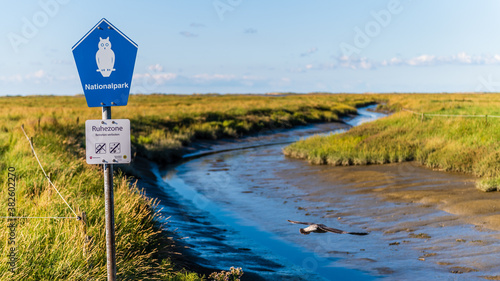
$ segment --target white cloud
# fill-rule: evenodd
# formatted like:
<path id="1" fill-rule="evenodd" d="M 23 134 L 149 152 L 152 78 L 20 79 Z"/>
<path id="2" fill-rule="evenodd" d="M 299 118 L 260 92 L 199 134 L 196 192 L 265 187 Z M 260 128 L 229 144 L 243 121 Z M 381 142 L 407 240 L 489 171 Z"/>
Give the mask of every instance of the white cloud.
<path id="1" fill-rule="evenodd" d="M 201 73 L 188 75 L 184 75 L 173 73 L 159 73 L 151 71 L 149 70 L 143 73 L 134 74 L 132 84 L 133 92 L 150 93 L 168 91 L 177 87 L 189 87 L 193 88 L 200 87 L 207 89 L 215 87 L 215 88 L 248 87 L 259 87 L 265 85 L 269 82 L 269 78 L 247 74 L 237 75 L 239 74 L 209 73 Z M 150 68 L 154 69 L 157 67 L 152 67 Z"/>
<path id="2" fill-rule="evenodd" d="M 458 62 L 465 63 L 469 64 L 472 63 L 472 56 L 466 54 L 466 53 L 463 52 L 458 54 L 455 57 Z"/>
<path id="3" fill-rule="evenodd" d="M 318 48 L 314 47 L 311 48 L 305 52 L 300 54 L 301 58 L 302 57 L 308 56 L 317 52 L 318 50 Z"/>
<path id="4" fill-rule="evenodd" d="M 196 37 L 198 37 L 198 34 L 195 34 L 187 31 L 183 31 L 179 33 L 181 35 L 185 37 L 191 38 Z"/>
<path id="5" fill-rule="evenodd" d="M 338 67 L 354 69 L 369 69 L 374 68 L 374 64 L 367 58 L 363 57 L 359 58 L 350 58 L 346 56 L 342 56 L 337 59 L 337 63 L 335 64 L 330 64 L 324 65 L 328 68 L 334 68 Z"/>
<path id="6" fill-rule="evenodd" d="M 360 62 L 359 60 L 358 66 L 359 68 L 364 69 L 371 69 L 372 67 L 372 63 L 367 60 L 361 60 Z"/>
<path id="7" fill-rule="evenodd" d="M 46 74 L 44 70 L 39 70 L 35 72 L 32 75 L 32 77 L 40 79 L 46 76 Z"/>
<path id="8" fill-rule="evenodd" d="M 133 82 L 134 86 L 147 90 L 154 90 L 159 86 L 175 84 L 196 84 L 227 83 L 231 83 L 247 85 L 253 84 L 255 82 L 260 82 L 266 80 L 263 78 L 258 76 L 248 75 L 221 74 L 215 73 L 216 74 L 204 73 L 196 74 L 188 76 L 182 76 L 175 73 L 155 72 L 156 69 L 163 69 L 157 65 L 148 66 L 148 73 L 138 73 L 133 75 Z"/>
<path id="9" fill-rule="evenodd" d="M 24 74 L 16 74 L 16 73 L 5 75 L 0 75 L 0 85 L 4 91 L 7 89 L 17 89 L 22 88 L 31 89 L 29 93 L 41 92 L 48 91 L 45 89 L 62 89 L 70 83 L 73 85 L 79 81 L 75 74 L 57 74 L 49 72 L 43 69 L 38 70 Z M 55 90 L 47 90 L 52 94 Z"/>
<path id="10" fill-rule="evenodd" d="M 203 80 L 231 80 L 235 78 L 237 76 L 230 74 L 210 74 L 205 73 L 201 74 L 197 74 L 192 76 L 193 78 Z"/>
<path id="11" fill-rule="evenodd" d="M 153 64 L 155 65 L 151 65 L 146 68 L 150 71 L 158 72 L 162 72 L 164 68 L 163 67 L 162 65 L 158 64 Z"/>
<path id="12" fill-rule="evenodd" d="M 55 78 L 51 75 L 49 75 L 42 69 L 24 75 L 18 74 L 6 75 L 0 76 L 0 81 L 4 82 L 17 83 L 32 82 L 39 83 L 43 80 L 49 80 L 51 81 Z"/>
<path id="13" fill-rule="evenodd" d="M 498 62 L 500 62 L 500 55 L 496 54 L 495 55 L 491 57 L 486 61 L 490 64 L 500 63 Z"/>
<path id="14" fill-rule="evenodd" d="M 470 55 L 464 52 L 462 52 L 455 55 L 445 56 L 437 56 L 424 54 L 410 59 L 392 58 L 388 60 L 385 60 L 380 63 L 381 66 L 394 66 L 398 65 L 417 66 L 430 66 L 450 64 L 467 65 L 485 65 L 500 64 L 500 55 L 496 54 L 492 55 Z"/>
<path id="15" fill-rule="evenodd" d="M 383 66 L 394 65 L 398 65 L 402 63 L 403 62 L 402 59 L 398 58 L 390 58 L 392 59 L 382 61 L 381 64 Z"/>
<path id="16" fill-rule="evenodd" d="M 407 64 L 411 66 L 431 65 L 436 62 L 436 57 L 431 55 L 420 55 L 420 56 L 412 58 L 406 61 L 406 65 Z"/>
<path id="17" fill-rule="evenodd" d="M 368 70 L 382 67 L 399 66 L 419 67 L 445 65 L 447 64 L 462 65 L 489 65 L 500 64 L 500 54 L 490 55 L 470 55 L 464 52 L 462 52 L 455 55 L 445 56 L 438 56 L 426 54 L 421 55 L 407 59 L 395 57 L 381 61 L 377 61 L 364 57 L 355 57 L 341 56 L 334 58 L 334 61 L 329 63 L 313 64 L 307 64 L 302 67 L 289 69 L 290 72 L 304 72 L 310 70 L 325 70 L 343 68 L 356 70 L 357 69 L 361 69 Z"/>
<path id="18" fill-rule="evenodd" d="M 248 28 L 244 30 L 244 33 L 247 34 L 254 34 L 258 32 L 257 29 L 252 28 Z"/>
<path id="19" fill-rule="evenodd" d="M 65 59 L 52 59 L 51 62 L 51 64 L 55 64 L 68 65 L 72 65 L 72 66 L 74 65 L 74 61 L 73 60 Z"/>
<path id="20" fill-rule="evenodd" d="M 258 76 L 250 75 L 243 75 L 241 78 L 244 80 L 253 80 L 251 81 L 263 80 L 263 78 Z"/>
<path id="21" fill-rule="evenodd" d="M 205 24 L 193 22 L 193 23 L 190 24 L 190 27 L 194 27 L 197 28 L 202 27 L 206 27 L 206 26 Z"/>
<path id="22" fill-rule="evenodd" d="M 141 85 L 144 84 L 148 84 L 162 85 L 170 81 L 175 80 L 178 76 L 177 74 L 173 73 L 142 73 L 137 74 L 134 74 L 133 77 L 134 82 L 132 83 Z"/>
<path id="23" fill-rule="evenodd" d="M 0 81 L 5 82 L 23 82 L 23 76 L 18 74 L 13 74 L 15 75 L 1 76 L 0 77 Z"/>

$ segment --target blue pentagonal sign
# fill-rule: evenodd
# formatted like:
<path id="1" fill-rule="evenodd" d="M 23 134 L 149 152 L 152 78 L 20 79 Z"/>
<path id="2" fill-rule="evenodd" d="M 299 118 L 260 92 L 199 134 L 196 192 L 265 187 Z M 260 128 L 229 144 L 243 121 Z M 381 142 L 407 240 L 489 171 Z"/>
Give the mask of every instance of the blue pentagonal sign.
<path id="1" fill-rule="evenodd" d="M 115 106 L 123 106 L 127 105 L 133 73 L 137 53 L 138 45 L 125 35 L 108 21 L 103 18 L 81 39 L 72 47 L 73 54 L 87 102 L 89 107 Z"/>

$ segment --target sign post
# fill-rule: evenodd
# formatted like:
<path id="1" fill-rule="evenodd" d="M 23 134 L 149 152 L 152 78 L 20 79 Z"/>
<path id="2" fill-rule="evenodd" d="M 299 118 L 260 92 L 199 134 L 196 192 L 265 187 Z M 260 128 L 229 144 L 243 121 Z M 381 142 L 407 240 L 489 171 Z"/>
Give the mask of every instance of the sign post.
<path id="1" fill-rule="evenodd" d="M 130 39 L 108 21 L 103 18 L 72 47 L 73 54 L 88 106 L 93 107 L 102 107 L 102 120 L 86 120 L 86 160 L 88 164 L 102 164 L 104 172 L 104 186 L 106 237 L 107 265 L 107 276 L 109 281 L 115 281 L 117 273 L 116 260 L 113 179 L 113 164 L 131 163 L 130 142 L 130 121 L 126 119 L 111 119 L 111 106 L 127 106 L 138 45 Z"/>
<path id="2" fill-rule="evenodd" d="M 108 280 L 112 281 L 116 280 L 116 258 L 115 235 L 114 197 L 113 188 L 113 164 L 103 164 L 104 176 L 105 217 L 106 239 L 107 265 Z M 102 120 L 106 120 L 111 119 L 111 107 L 102 107 Z"/>

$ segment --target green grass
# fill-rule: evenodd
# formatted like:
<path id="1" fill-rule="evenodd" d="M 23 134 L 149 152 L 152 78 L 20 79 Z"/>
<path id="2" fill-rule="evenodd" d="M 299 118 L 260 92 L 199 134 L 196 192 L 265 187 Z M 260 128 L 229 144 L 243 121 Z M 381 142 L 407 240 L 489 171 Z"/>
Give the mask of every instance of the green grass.
<path id="1" fill-rule="evenodd" d="M 139 155 L 157 162 L 169 162 L 175 160 L 179 155 L 179 149 L 195 140 L 206 139 L 218 139 L 224 137 L 237 137 L 270 129 L 285 128 L 317 122 L 324 122 L 337 121 L 341 116 L 357 113 L 355 108 L 376 101 L 371 97 L 366 97 L 359 95 L 317 95 L 264 96 L 256 95 L 200 95 L 186 96 L 164 95 L 134 96 L 136 106 L 126 114 L 132 119 L 133 142 Z"/>
<path id="2" fill-rule="evenodd" d="M 393 115 L 355 128 L 343 134 L 323 137 L 318 136 L 297 142 L 285 148 L 284 152 L 287 156 L 305 159 L 314 164 L 347 165 L 360 165 L 394 163 L 409 161 L 417 161 L 421 164 L 434 169 L 468 173 L 478 177 L 477 188 L 486 191 L 498 190 L 500 181 L 500 118 L 476 118 L 446 117 L 426 117 L 422 120 L 421 116 L 400 110 L 404 108 L 419 112 L 438 114 L 471 115 L 500 115 L 500 96 L 493 94 L 486 95 L 470 94 L 451 94 L 429 95 L 405 94 L 407 95 L 379 95 L 376 99 L 388 101 L 379 108 L 396 112 Z"/>
<path id="3" fill-rule="evenodd" d="M 101 118 L 100 108 L 88 108 L 83 97 L 58 97 L 34 96 L 29 97 L 0 97 L 0 187 L 0 216 L 7 216 L 7 180 L 9 167 L 15 167 L 17 176 L 16 197 L 17 216 L 72 216 L 71 212 L 44 178 L 20 128 L 23 123 L 28 134 L 34 137 L 34 145 L 45 169 L 68 202 L 79 214 L 84 211 L 88 216 L 87 226 L 74 219 L 57 220 L 23 219 L 18 221 L 16 236 L 17 260 L 17 270 L 15 274 L 10 273 L 7 262 L 9 250 L 7 220 L 0 220 L 0 250 L 0 280 L 106 280 L 106 263 L 104 223 L 103 177 L 101 166 L 85 164 L 84 120 Z M 374 102 L 376 97 L 356 95 L 315 95 L 270 96 L 234 95 L 193 95 L 189 96 L 167 95 L 131 95 L 128 107 L 113 107 L 113 118 L 131 118 L 133 150 L 135 154 L 159 162 L 176 161 L 180 148 L 198 139 L 214 139 L 222 137 L 235 137 L 274 128 L 286 128 L 312 122 L 335 121 L 342 115 L 356 113 L 355 107 Z M 205 280 L 198 275 L 184 271 L 168 260 L 168 252 L 172 247 L 171 241 L 156 220 L 155 203 L 144 196 L 125 174 L 115 171 L 115 204 L 118 274 L 119 280 Z M 127 167 L 122 170 L 132 173 L 134 168 Z M 92 237 L 90 243 L 86 244 L 86 236 Z"/>
<path id="4" fill-rule="evenodd" d="M 2 254 L 0 258 L 0 280 L 25 280 L 104 280 L 106 275 L 104 231 L 104 205 L 102 187 L 103 177 L 99 167 L 87 165 L 81 156 L 81 151 L 69 136 L 76 135 L 80 129 L 77 125 L 59 124 L 45 125 L 37 130 L 30 128 L 28 132 L 35 137 L 35 147 L 46 171 L 50 172 L 50 177 L 69 203 L 79 214 L 84 210 L 88 215 L 88 228 L 85 234 L 83 222 L 73 219 L 18 219 L 16 235 L 17 261 L 18 270 L 14 276 L 9 271 L 6 259 L 8 251 L 8 231 L 0 231 L 0 241 L 2 241 Z M 124 279 L 135 277 L 146 278 L 156 265 L 153 256 L 156 250 L 151 245 L 158 231 L 155 220 L 154 203 L 143 196 L 136 186 L 127 181 L 126 177 L 117 172 L 115 176 L 116 241 L 119 278 Z M 15 167 L 17 176 L 16 197 L 17 215 L 34 217 L 57 216 L 74 216 L 42 175 L 25 139 L 20 130 L 16 126 L 0 135 L 2 145 L 0 169 L 2 172 L 0 202 L 5 202 L 0 209 L 0 216 L 7 216 L 7 172 L 9 167 Z M 93 236 L 91 242 L 86 248 L 87 254 L 84 254 L 85 235 Z M 3 219 L 0 227 L 7 230 L 7 221 Z"/>

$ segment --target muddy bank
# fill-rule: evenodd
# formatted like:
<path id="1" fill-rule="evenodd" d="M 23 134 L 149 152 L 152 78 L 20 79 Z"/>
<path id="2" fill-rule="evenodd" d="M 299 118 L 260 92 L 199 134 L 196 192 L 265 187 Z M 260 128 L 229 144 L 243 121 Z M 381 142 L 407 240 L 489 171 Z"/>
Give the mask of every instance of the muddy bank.
<path id="1" fill-rule="evenodd" d="M 486 193 L 476 190 L 474 183 L 475 178 L 466 175 L 433 171 L 413 163 L 382 165 L 339 167 L 309 165 L 303 161 L 289 159 L 291 164 L 288 170 L 280 170 L 276 175 L 291 182 L 306 194 L 302 203 L 305 216 L 317 216 L 327 220 L 335 219 L 343 223 L 365 229 L 385 241 L 384 247 L 369 246 L 360 254 L 353 254 L 360 257 L 343 260 L 347 265 L 359 268 L 386 268 L 387 279 L 422 276 L 419 268 L 430 267 L 434 269 L 426 277 L 467 280 L 481 279 L 496 280 L 500 274 L 500 261 L 496 258 L 500 250 L 500 193 Z M 405 251 L 405 256 L 395 257 L 393 253 Z"/>
<path id="2" fill-rule="evenodd" d="M 208 276 L 213 271 L 228 270 L 230 266 L 243 266 L 245 273 L 242 280 L 269 280 L 275 278 L 282 280 L 308 280 L 312 276 L 300 269 L 291 270 L 286 268 L 286 262 L 254 248 L 251 241 L 244 241 L 236 230 L 229 228 L 212 216 L 209 211 L 199 208 L 175 192 L 171 186 L 162 179 L 183 162 L 200 157 L 225 151 L 239 150 L 245 147 L 263 147 L 271 145 L 287 144 L 306 136 L 340 130 L 346 130 L 351 126 L 343 122 L 316 124 L 298 127 L 291 129 L 282 129 L 265 131 L 259 134 L 236 139 L 207 140 L 196 142 L 183 150 L 184 159 L 169 166 L 160 166 L 140 157 L 134 158 L 133 173 L 138 180 L 138 186 L 144 189 L 147 197 L 158 199 L 160 212 L 163 217 L 161 223 L 166 223 L 163 235 L 168 241 L 166 249 L 160 249 L 160 258 L 171 258 L 176 265 Z M 237 239 L 242 241 L 236 243 Z"/>
<path id="3" fill-rule="evenodd" d="M 229 252 L 238 254 L 245 258 L 257 260 L 259 258 L 251 255 L 250 249 L 240 248 L 230 248 L 222 243 L 217 244 L 218 241 L 223 241 L 225 234 L 221 234 L 221 230 L 215 227 L 210 227 L 210 224 L 203 215 L 193 210 L 187 209 L 188 206 L 171 194 L 166 191 L 163 180 L 159 176 L 158 166 L 146 159 L 141 157 L 134 158 L 134 173 L 137 180 L 137 185 L 144 190 L 146 197 L 157 199 L 158 205 L 158 211 L 160 216 L 158 222 L 163 225 L 161 232 L 162 237 L 155 258 L 162 260 L 171 260 L 174 266 L 173 270 L 181 270 L 183 269 L 203 275 L 208 276 L 213 272 L 218 272 L 222 270 L 229 270 L 229 267 L 225 268 L 211 266 L 211 262 L 199 256 L 199 254 L 190 244 L 185 242 L 186 234 L 178 230 L 178 226 L 172 227 L 168 224 L 172 222 L 172 216 L 176 217 L 177 222 L 180 218 L 185 224 L 194 226 L 198 224 L 204 227 L 190 233 L 197 232 L 208 241 L 215 241 L 214 246 L 218 246 L 221 251 Z M 251 272 L 245 272 L 241 280 L 244 281 L 260 281 L 265 279 L 258 274 Z M 258 260 L 258 262 L 272 264 L 272 261 L 262 260 Z M 274 265 L 279 269 L 279 264 Z M 304 279 L 295 279 L 299 281 Z"/>
<path id="4" fill-rule="evenodd" d="M 242 266 L 245 272 L 257 274 L 268 280 L 374 280 L 373 276 L 362 271 L 335 265 L 336 258 L 302 246 L 305 240 L 317 246 L 318 238 L 326 238 L 331 239 L 335 236 L 312 237 L 301 241 L 295 239 L 303 238 L 296 225 L 291 225 L 286 219 L 298 219 L 296 203 L 283 204 L 283 197 L 296 201 L 297 193 L 290 189 L 286 181 L 275 181 L 272 174 L 273 169 L 287 164 L 280 150 L 285 144 L 313 134 L 339 132 L 349 126 L 376 119 L 382 115 L 361 110 L 360 116 L 346 121 L 347 125 L 338 123 L 320 124 L 293 129 L 263 134 L 242 139 L 211 142 L 199 146 L 193 154 L 187 156 L 185 162 L 160 171 L 165 190 L 187 213 L 197 214 L 196 220 L 191 221 L 177 214 L 177 209 L 165 210 L 173 215 L 169 220 L 169 227 L 176 228 L 187 237 L 183 241 L 203 259 L 203 265 L 219 268 L 226 268 L 230 266 Z M 345 237 L 340 241 L 350 241 L 356 244 L 357 238 Z M 209 233 L 213 230 L 216 235 L 205 235 L 205 228 Z M 238 250 L 245 250 L 247 255 L 242 255 Z M 384 269 L 380 267 L 378 273 L 385 273 Z M 288 194 L 278 194 L 283 190 Z M 251 254 L 258 259 L 250 258 Z"/>
<path id="5" fill-rule="evenodd" d="M 304 161 L 285 158 L 280 151 L 284 144 L 315 133 L 329 132 L 346 126 L 337 124 L 318 125 L 264 134 L 242 139 L 197 143 L 186 156 L 185 162 L 161 169 L 152 164 L 150 179 L 155 178 L 154 186 L 147 189 L 148 196 L 161 198 L 164 216 L 169 216 L 168 227 L 181 241 L 183 255 L 205 268 L 226 269 L 230 266 L 243 266 L 248 278 L 252 274 L 267 280 L 471 280 L 497 280 L 500 273 L 496 255 L 500 251 L 496 201 L 500 193 L 486 194 L 476 190 L 472 178 L 465 175 L 433 171 L 413 164 L 359 166 L 349 167 L 311 166 Z M 362 238 L 345 235 L 299 235 L 297 226 L 287 223 L 287 219 L 318 222 L 347 231 L 367 231 L 371 234 Z"/>
<path id="6" fill-rule="evenodd" d="M 242 266 L 246 276 L 252 280 L 252 274 L 268 280 L 374 280 L 373 276 L 346 266 L 333 265 L 337 259 L 307 248 L 293 240 L 301 236 L 297 227 L 289 224 L 286 219 L 299 219 L 295 214 L 298 207 L 291 203 L 283 206 L 281 199 L 284 197 L 274 191 L 288 190 L 286 182 L 277 182 L 272 179 L 273 175 L 264 173 L 282 165 L 283 157 L 280 149 L 286 144 L 316 134 L 338 133 L 363 122 L 371 121 L 385 115 L 360 109 L 360 115 L 347 119 L 342 123 L 332 123 L 316 124 L 289 129 L 269 131 L 245 138 L 198 142 L 186 150 L 184 161 L 171 166 L 158 168 L 153 163 L 151 171 L 158 180 L 146 190 L 150 197 L 160 198 L 161 202 L 162 214 L 168 218 L 168 229 L 175 232 L 175 236 L 183 239 L 179 242 L 187 250 L 182 250 L 183 256 L 189 256 L 196 260 L 196 264 L 206 268 L 226 269 L 232 266 Z M 315 244 L 318 239 L 307 239 Z M 385 269 L 379 268 L 378 273 L 384 273 Z M 346 237 L 342 240 L 357 241 Z M 294 239 L 284 239 L 285 235 Z M 293 197 L 297 194 L 287 194 Z"/>
<path id="7" fill-rule="evenodd" d="M 280 152 L 284 144 L 302 137 L 346 127 L 338 124 L 321 124 L 297 129 L 263 134 L 242 139 L 199 143 L 182 163 L 160 169 L 153 165 L 151 178 L 158 179 L 148 189 L 149 195 L 162 201 L 163 213 L 168 218 L 168 228 L 175 231 L 175 237 L 182 238 L 179 251 L 196 267 L 217 270 L 238 266 L 243 267 L 248 280 L 348 280 L 496 280 L 500 274 L 496 255 L 500 251 L 496 204 L 499 194 L 486 194 L 476 190 L 471 176 L 433 171 L 413 164 L 359 166 L 349 167 L 313 166 L 304 161 L 285 158 Z M 287 219 L 317 222 L 348 231 L 369 231 L 369 236 L 353 237 L 346 235 L 300 235 L 297 225 L 288 224 Z"/>
<path id="8" fill-rule="evenodd" d="M 182 160 L 180 162 L 206 155 L 225 152 L 233 150 L 238 150 L 265 146 L 289 144 L 304 138 L 317 134 L 326 134 L 332 132 L 332 131 L 347 130 L 353 126 L 343 121 L 342 122 L 322 123 L 296 127 L 289 129 L 284 129 L 266 130 L 260 133 L 238 138 L 229 138 L 214 140 L 200 140 L 192 143 L 188 146 L 183 148 L 182 153 Z M 345 118 L 346 121 L 353 120 L 356 116 L 349 116 Z"/>

